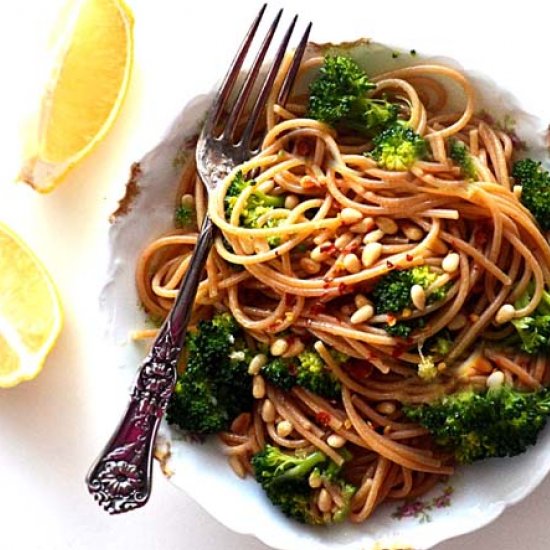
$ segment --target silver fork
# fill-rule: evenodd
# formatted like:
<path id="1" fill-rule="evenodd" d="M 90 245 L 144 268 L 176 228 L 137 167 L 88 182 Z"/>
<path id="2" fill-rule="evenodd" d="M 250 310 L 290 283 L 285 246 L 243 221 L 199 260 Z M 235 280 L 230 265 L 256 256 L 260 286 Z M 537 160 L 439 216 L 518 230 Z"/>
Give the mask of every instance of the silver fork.
<path id="1" fill-rule="evenodd" d="M 121 513 L 143 506 L 149 498 L 152 484 L 152 468 L 154 444 L 157 432 L 175 385 L 177 361 L 183 347 L 193 304 L 206 260 L 214 239 L 214 225 L 207 214 L 203 222 L 191 262 L 173 307 L 161 328 L 149 354 L 139 369 L 127 409 L 119 425 L 104 449 L 89 471 L 86 480 L 89 491 L 103 508 L 111 514 Z M 264 4 L 247 33 L 228 71 L 211 107 L 199 138 L 196 153 L 198 171 L 210 196 L 229 171 L 255 154 L 252 142 L 256 125 L 263 110 L 286 51 L 297 19 L 296 15 L 287 30 L 255 100 L 241 136 L 236 138 L 237 126 L 256 82 L 263 62 L 281 18 L 283 9 L 278 12 L 263 41 L 229 114 L 226 122 L 222 125 L 222 117 L 250 47 L 266 8 Z M 286 104 L 304 54 L 311 27 L 311 22 L 303 34 L 278 96 L 278 103 Z M 221 124 L 223 128 L 218 136 L 215 131 Z"/>

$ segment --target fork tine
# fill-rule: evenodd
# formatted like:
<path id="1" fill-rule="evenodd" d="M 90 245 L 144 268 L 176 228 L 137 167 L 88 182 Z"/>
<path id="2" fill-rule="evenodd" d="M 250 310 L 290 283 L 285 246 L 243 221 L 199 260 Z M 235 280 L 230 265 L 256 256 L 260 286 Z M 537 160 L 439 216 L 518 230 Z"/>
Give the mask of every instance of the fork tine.
<path id="1" fill-rule="evenodd" d="M 283 60 L 290 38 L 295 26 L 298 16 L 296 15 L 293 19 L 278 50 L 272 65 L 269 70 L 257 99 L 250 115 L 246 126 L 243 132 L 241 143 L 245 146 L 250 146 L 251 141 L 256 124 L 264 108 Z M 300 51 L 297 50 L 291 66 L 299 65 L 303 56 L 305 45 Z M 307 39 L 311 25 L 310 23 L 300 43 L 307 42 Z M 297 72 L 297 67 L 290 83 L 290 87 Z M 288 78 L 288 73 L 285 79 L 285 83 Z"/>
<path id="2" fill-rule="evenodd" d="M 275 32 L 277 28 L 284 9 L 280 9 L 266 35 L 250 69 L 229 116 L 222 133 L 222 137 L 231 138 L 235 131 L 238 121 L 252 90 L 266 54 L 272 41 Z"/>
<path id="3" fill-rule="evenodd" d="M 209 132 L 215 125 L 230 94 L 247 54 L 253 39 L 267 7 L 267 3 L 264 3 L 259 12 L 253 21 L 242 42 L 230 66 L 218 91 L 204 125 L 205 131 Z"/>
<path id="4" fill-rule="evenodd" d="M 284 106 L 287 101 L 298 73 L 299 68 L 304 55 L 312 25 L 310 21 L 295 51 L 291 66 L 286 75 L 280 90 L 277 102 L 280 105 Z"/>

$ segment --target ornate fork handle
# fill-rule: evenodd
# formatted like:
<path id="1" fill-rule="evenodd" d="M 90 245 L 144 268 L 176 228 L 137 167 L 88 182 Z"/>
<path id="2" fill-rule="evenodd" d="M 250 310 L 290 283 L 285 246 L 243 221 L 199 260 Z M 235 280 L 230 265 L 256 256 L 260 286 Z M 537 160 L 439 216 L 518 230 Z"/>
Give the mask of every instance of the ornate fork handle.
<path id="1" fill-rule="evenodd" d="M 140 367 L 126 412 L 107 445 L 90 470 L 86 480 L 89 491 L 103 508 L 111 514 L 121 513 L 143 506 L 149 498 L 151 490 L 152 468 L 154 444 L 159 425 L 167 406 L 174 387 L 177 375 L 176 370 L 177 361 L 184 343 L 193 303 L 204 267 L 213 242 L 214 226 L 210 218 L 206 215 L 188 269 L 175 303 L 152 347 L 151 351 Z"/>

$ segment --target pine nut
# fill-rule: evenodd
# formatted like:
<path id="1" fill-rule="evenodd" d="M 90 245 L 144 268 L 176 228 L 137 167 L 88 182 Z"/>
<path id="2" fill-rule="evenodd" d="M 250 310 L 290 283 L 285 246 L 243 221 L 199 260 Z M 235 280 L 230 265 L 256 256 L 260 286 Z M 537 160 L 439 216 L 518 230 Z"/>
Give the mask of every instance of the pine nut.
<path id="1" fill-rule="evenodd" d="M 294 357 L 298 355 L 304 351 L 305 347 L 304 343 L 298 338 L 296 338 L 288 348 L 286 352 L 282 355 L 286 358 L 287 357 Z"/>
<path id="2" fill-rule="evenodd" d="M 183 194 L 181 198 L 181 204 L 182 206 L 191 207 L 194 205 L 194 196 L 190 194 Z"/>
<path id="3" fill-rule="evenodd" d="M 424 290 L 421 285 L 416 284 L 411 287 L 410 293 L 412 302 L 417 309 L 421 311 L 425 310 L 426 300 L 426 295 Z"/>
<path id="4" fill-rule="evenodd" d="M 389 415 L 393 414 L 396 410 L 396 407 L 394 403 L 387 401 L 383 401 L 376 406 L 377 411 L 385 415 Z"/>
<path id="5" fill-rule="evenodd" d="M 370 301 L 362 294 L 357 294 L 354 299 L 355 306 L 359 309 L 365 305 L 370 304 Z"/>
<path id="6" fill-rule="evenodd" d="M 497 388 L 503 385 L 505 378 L 504 374 L 501 370 L 496 370 L 489 375 L 486 380 L 486 386 L 489 388 Z"/>
<path id="7" fill-rule="evenodd" d="M 368 268 L 377 261 L 380 257 L 382 253 L 383 248 L 381 243 L 377 242 L 369 242 L 364 246 L 361 257 L 362 261 L 364 267 Z"/>
<path id="8" fill-rule="evenodd" d="M 292 432 L 293 431 L 293 427 L 291 423 L 287 420 L 283 420 L 277 424 L 276 429 L 277 434 L 281 437 L 285 437 L 289 436 Z"/>
<path id="9" fill-rule="evenodd" d="M 448 251 L 448 247 L 441 239 L 437 238 L 430 244 L 429 249 L 436 254 L 442 255 L 447 253 Z"/>
<path id="10" fill-rule="evenodd" d="M 518 200 L 521 198 L 522 190 L 522 186 L 520 185 L 514 185 L 512 190 L 515 196 Z"/>
<path id="11" fill-rule="evenodd" d="M 466 317 L 462 314 L 460 313 L 454 317 L 448 325 L 448 329 L 452 331 L 460 330 L 461 329 L 466 325 L 467 321 Z"/>
<path id="12" fill-rule="evenodd" d="M 257 375 L 260 371 L 263 366 L 267 363 L 267 356 L 261 353 L 254 356 L 250 362 L 248 369 L 248 374 L 253 375 Z"/>
<path id="13" fill-rule="evenodd" d="M 281 356 L 288 350 L 289 346 L 288 342 L 285 339 L 279 338 L 272 343 L 270 347 L 270 351 L 273 356 Z"/>
<path id="14" fill-rule="evenodd" d="M 445 272 L 449 273 L 453 273 L 458 269 L 459 265 L 460 258 L 457 253 L 450 253 L 443 259 L 442 264 L 442 268 Z"/>
<path id="15" fill-rule="evenodd" d="M 253 384 L 252 391 L 254 399 L 264 399 L 266 391 L 265 385 L 265 381 L 261 375 L 255 375 L 253 378 Z"/>
<path id="16" fill-rule="evenodd" d="M 352 233 L 348 232 L 341 235 L 335 239 L 334 244 L 337 249 L 341 250 L 343 249 L 352 241 L 353 237 Z"/>
<path id="17" fill-rule="evenodd" d="M 313 238 L 313 242 L 317 245 L 320 245 L 327 241 L 330 237 L 332 233 L 332 232 L 328 230 L 321 231 L 318 235 Z"/>
<path id="18" fill-rule="evenodd" d="M 320 246 L 317 246 L 312 250 L 310 254 L 310 258 L 314 261 L 320 263 L 328 259 L 329 255 L 326 252 L 322 251 Z"/>
<path id="19" fill-rule="evenodd" d="M 310 475 L 308 481 L 310 487 L 315 489 L 321 487 L 322 483 L 322 481 L 321 477 L 317 472 L 313 471 Z"/>
<path id="20" fill-rule="evenodd" d="M 383 231 L 379 229 L 377 229 L 366 234 L 363 239 L 363 243 L 366 244 L 374 242 L 381 240 L 384 236 L 385 235 Z"/>
<path id="21" fill-rule="evenodd" d="M 332 499 L 329 492 L 324 488 L 320 490 L 317 503 L 319 510 L 323 513 L 331 511 L 332 505 Z"/>
<path id="22" fill-rule="evenodd" d="M 393 219 L 385 217 L 379 217 L 374 220 L 379 229 L 383 231 L 386 234 L 393 235 L 397 233 L 399 229 L 398 225 Z"/>
<path id="23" fill-rule="evenodd" d="M 362 220 L 350 226 L 349 229 L 352 233 L 356 233 L 363 234 L 369 231 L 374 225 L 374 220 L 369 217 Z"/>
<path id="24" fill-rule="evenodd" d="M 343 447 L 346 443 L 346 441 L 344 438 L 337 434 L 331 434 L 327 439 L 327 443 L 330 447 L 335 448 L 339 448 Z"/>
<path id="25" fill-rule="evenodd" d="M 374 314 L 374 307 L 370 304 L 366 304 L 360 308 L 351 316 L 350 321 L 353 324 L 359 324 L 364 322 L 370 319 Z"/>
<path id="26" fill-rule="evenodd" d="M 361 263 L 357 255 L 353 253 L 348 253 L 350 254 L 345 255 L 343 259 L 343 263 L 346 270 L 351 273 L 358 273 L 361 269 Z"/>
<path id="27" fill-rule="evenodd" d="M 313 260 L 310 258 L 305 257 L 300 259 L 300 265 L 304 271 L 309 274 L 315 274 L 319 272 L 321 268 L 321 265 L 317 262 Z"/>
<path id="28" fill-rule="evenodd" d="M 267 423 L 271 423 L 275 421 L 276 415 L 276 411 L 274 406 L 270 399 L 266 399 L 262 405 L 261 414 L 262 419 Z"/>
<path id="29" fill-rule="evenodd" d="M 284 207 L 290 210 L 294 208 L 298 205 L 300 201 L 297 195 L 291 194 L 290 194 L 286 196 L 284 203 Z"/>
<path id="30" fill-rule="evenodd" d="M 401 224 L 401 229 L 406 237 L 412 241 L 416 241 L 421 240 L 424 235 L 423 230 L 419 227 L 410 223 L 406 222 Z"/>
<path id="31" fill-rule="evenodd" d="M 504 304 L 498 311 L 495 316 L 495 320 L 497 324 L 502 324 L 506 323 L 510 321 L 514 318 L 515 314 L 515 309 L 513 305 L 509 304 Z"/>
<path id="32" fill-rule="evenodd" d="M 363 218 L 363 214 L 355 208 L 346 207 L 341 210 L 341 218 L 343 222 L 347 224 L 351 224 L 355 223 L 359 221 Z"/>

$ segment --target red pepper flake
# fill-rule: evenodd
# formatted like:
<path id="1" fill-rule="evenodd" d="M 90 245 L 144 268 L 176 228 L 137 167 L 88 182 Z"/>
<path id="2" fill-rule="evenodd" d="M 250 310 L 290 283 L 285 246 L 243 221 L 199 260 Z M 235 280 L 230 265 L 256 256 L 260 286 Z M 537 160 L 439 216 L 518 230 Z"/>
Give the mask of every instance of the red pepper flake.
<path id="1" fill-rule="evenodd" d="M 282 321 L 278 320 L 276 321 L 267 327 L 267 331 L 270 332 L 274 332 L 278 329 L 281 324 L 281 322 Z"/>
<path id="2" fill-rule="evenodd" d="M 414 260 L 414 256 L 410 254 L 407 254 L 406 256 L 406 260 L 410 262 L 412 262 Z"/>
<path id="3" fill-rule="evenodd" d="M 393 263 L 387 259 L 386 264 L 388 268 L 389 269 L 393 269 L 395 267 Z"/>
<path id="4" fill-rule="evenodd" d="M 324 411 L 320 411 L 315 414 L 316 421 L 320 424 L 325 427 L 329 426 L 332 417 L 331 416 L 328 412 Z"/>
<path id="5" fill-rule="evenodd" d="M 331 285 L 332 280 L 325 280 L 325 282 L 323 283 L 323 287 L 324 289 L 328 289 L 332 286 Z"/>
<path id="6" fill-rule="evenodd" d="M 321 244 L 320 247 L 320 251 L 329 255 L 332 256 L 338 253 L 339 252 L 334 243 L 330 242 L 329 242 Z"/>
<path id="7" fill-rule="evenodd" d="M 366 361 L 356 360 L 350 360 L 344 365 L 344 369 L 354 378 L 360 381 L 370 376 L 373 370 L 373 366 Z"/>
<path id="8" fill-rule="evenodd" d="M 357 243 L 352 243 L 346 246 L 342 251 L 343 254 L 346 254 L 351 253 L 355 251 L 359 248 L 359 243 L 355 242 Z"/>

